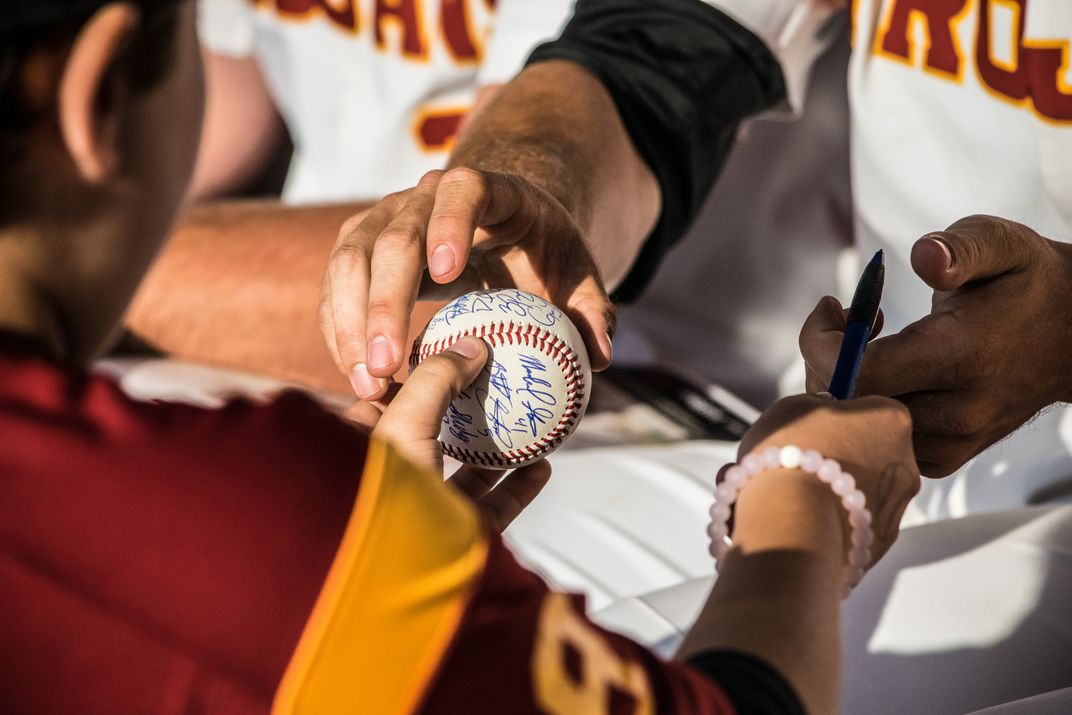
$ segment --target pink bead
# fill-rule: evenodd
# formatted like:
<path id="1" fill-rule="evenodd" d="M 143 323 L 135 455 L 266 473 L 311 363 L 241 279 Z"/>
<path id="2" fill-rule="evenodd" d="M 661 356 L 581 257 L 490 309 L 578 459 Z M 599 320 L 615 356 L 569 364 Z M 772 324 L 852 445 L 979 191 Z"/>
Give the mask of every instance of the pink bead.
<path id="1" fill-rule="evenodd" d="M 843 472 L 831 481 L 831 489 L 837 496 L 844 497 L 852 493 L 855 489 L 855 480 L 850 474 Z"/>
<path id="2" fill-rule="evenodd" d="M 820 466 L 823 460 L 822 454 L 814 450 L 807 450 L 802 453 L 800 466 L 806 473 L 816 473 Z"/>
<path id="3" fill-rule="evenodd" d="M 716 501 L 709 509 L 709 514 L 712 520 L 715 521 L 725 523 L 729 518 L 731 511 L 730 506 Z"/>
<path id="4" fill-rule="evenodd" d="M 762 458 L 758 454 L 750 453 L 743 458 L 741 462 L 741 466 L 748 475 L 752 476 L 764 470 Z"/>
<path id="5" fill-rule="evenodd" d="M 724 483 L 715 488 L 715 498 L 718 503 L 729 505 L 733 504 L 737 495 L 737 489 L 725 483 Z"/>
<path id="6" fill-rule="evenodd" d="M 849 562 L 850 566 L 866 567 L 870 563 L 871 557 L 871 551 L 869 546 L 853 546 L 849 554 Z"/>
<path id="7" fill-rule="evenodd" d="M 865 527 L 861 529 L 855 529 L 852 533 L 852 542 L 854 546 L 865 546 L 870 547 L 874 541 L 874 535 L 870 528 Z"/>
<path id="8" fill-rule="evenodd" d="M 709 554 L 717 561 L 722 558 L 726 550 L 725 545 L 717 542 L 711 542 L 708 548 Z"/>
<path id="9" fill-rule="evenodd" d="M 780 466 L 780 449 L 776 447 L 768 447 L 762 450 L 761 455 L 764 467 L 768 469 L 776 468 Z"/>
<path id="10" fill-rule="evenodd" d="M 845 577 L 846 586 L 847 585 L 851 587 L 856 585 L 862 580 L 864 573 L 864 569 L 857 566 L 850 566 L 846 568 Z"/>
<path id="11" fill-rule="evenodd" d="M 741 466 L 733 466 L 727 470 L 725 474 L 724 483 L 739 489 L 749 480 L 749 474 Z"/>
<path id="12" fill-rule="evenodd" d="M 851 526 L 855 528 L 868 527 L 872 524 L 872 515 L 866 508 L 858 511 L 854 511 L 849 514 L 849 521 Z"/>
<path id="13" fill-rule="evenodd" d="M 717 542 L 721 541 L 726 537 L 728 532 L 727 525 L 723 522 L 711 522 L 707 528 L 707 534 L 712 542 Z"/>
<path id="14" fill-rule="evenodd" d="M 820 480 L 827 483 L 832 482 L 835 478 L 841 474 L 841 467 L 837 461 L 830 459 L 824 459 L 820 464 L 816 472 Z"/>
<path id="15" fill-rule="evenodd" d="M 866 502 L 866 497 L 860 490 L 855 489 L 842 497 L 842 504 L 847 511 L 852 512 L 863 509 Z"/>

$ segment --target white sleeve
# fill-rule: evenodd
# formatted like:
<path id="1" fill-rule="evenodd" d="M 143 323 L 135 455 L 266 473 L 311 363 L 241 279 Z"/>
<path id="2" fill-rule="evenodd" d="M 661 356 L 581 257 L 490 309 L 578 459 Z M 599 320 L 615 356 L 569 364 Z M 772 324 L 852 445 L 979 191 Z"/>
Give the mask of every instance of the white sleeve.
<path id="1" fill-rule="evenodd" d="M 813 62 L 826 48 L 835 33 L 825 31 L 834 12 L 823 0 L 702 0 L 733 18 L 762 40 L 780 63 L 786 83 L 788 104 L 796 114 L 801 111 Z"/>
<path id="2" fill-rule="evenodd" d="M 203 47 L 215 53 L 236 57 L 247 57 L 253 54 L 255 33 L 255 9 L 245 0 L 198 0 L 197 14 L 199 39 Z"/>
<path id="3" fill-rule="evenodd" d="M 493 30 L 485 49 L 484 59 L 478 73 L 478 87 L 505 83 L 520 71 L 532 50 L 541 43 L 558 37 L 573 12 L 574 0 L 498 0 Z"/>

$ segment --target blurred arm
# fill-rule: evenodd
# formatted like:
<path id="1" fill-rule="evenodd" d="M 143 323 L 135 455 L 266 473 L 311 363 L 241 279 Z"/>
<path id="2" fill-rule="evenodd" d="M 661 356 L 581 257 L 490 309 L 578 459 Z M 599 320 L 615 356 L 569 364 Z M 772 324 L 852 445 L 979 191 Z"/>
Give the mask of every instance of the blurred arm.
<path id="1" fill-rule="evenodd" d="M 266 86 L 256 58 L 250 57 L 233 57 L 204 49 L 206 101 L 203 134 L 190 195 L 197 200 L 234 194 L 248 188 L 279 160 L 281 152 L 289 152 L 287 131 Z"/>

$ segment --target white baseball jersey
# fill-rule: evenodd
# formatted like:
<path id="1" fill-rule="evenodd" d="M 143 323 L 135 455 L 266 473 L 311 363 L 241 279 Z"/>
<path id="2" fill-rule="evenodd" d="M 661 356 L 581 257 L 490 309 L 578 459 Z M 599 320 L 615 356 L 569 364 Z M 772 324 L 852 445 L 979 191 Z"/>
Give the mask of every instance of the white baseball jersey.
<path id="1" fill-rule="evenodd" d="M 519 70 L 534 45 L 557 35 L 572 10 L 571 0 L 282 0 L 200 0 L 199 27 L 203 44 L 216 53 L 256 59 L 294 141 L 295 152 L 283 197 L 292 203 L 379 198 L 388 192 L 412 186 L 424 172 L 444 165 L 459 123 L 472 104 L 478 86 L 502 83 Z"/>
<path id="2" fill-rule="evenodd" d="M 916 238 L 969 214 L 984 213 L 1019 221 L 1055 240 L 1069 240 L 1072 223 L 1072 4 L 1065 0 L 856 0 L 854 4 L 854 47 L 849 77 L 852 115 L 852 169 L 857 239 L 864 256 L 882 247 L 886 252 L 887 270 L 883 306 L 888 331 L 894 331 L 930 312 L 930 292 L 911 270 L 908 254 Z M 953 479 L 926 483 L 926 506 L 934 517 L 1018 504 L 1049 482 L 1072 476 L 1072 411 L 1055 408 L 979 457 Z"/>

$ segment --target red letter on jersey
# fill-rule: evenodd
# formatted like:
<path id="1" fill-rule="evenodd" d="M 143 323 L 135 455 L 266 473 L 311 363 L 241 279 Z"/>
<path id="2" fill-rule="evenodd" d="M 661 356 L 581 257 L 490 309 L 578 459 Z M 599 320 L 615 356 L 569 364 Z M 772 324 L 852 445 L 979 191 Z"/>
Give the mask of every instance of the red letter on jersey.
<path id="1" fill-rule="evenodd" d="M 912 47 L 913 15 L 917 13 L 925 21 L 929 44 L 925 60 L 927 68 L 959 77 L 962 59 L 958 54 L 956 43 L 953 36 L 953 20 L 965 7 L 967 0 L 892 0 L 894 4 L 890 16 L 890 21 L 880 45 L 883 51 L 911 62 L 913 58 Z"/>
<path id="2" fill-rule="evenodd" d="M 463 61 L 469 60 L 479 62 L 481 53 L 470 34 L 470 22 L 466 0 L 442 0 L 441 13 L 441 23 L 447 47 L 451 54 L 456 60 Z"/>
<path id="3" fill-rule="evenodd" d="M 352 31 L 356 29 L 357 23 L 357 14 L 354 7 L 354 0 L 275 0 L 276 9 L 280 15 L 304 15 L 316 9 L 321 10 L 331 21 Z"/>
<path id="4" fill-rule="evenodd" d="M 1014 6 L 1018 10 L 1012 15 L 1017 27 L 1000 29 L 1012 33 L 1011 45 L 1014 56 L 1010 62 L 995 63 L 993 48 L 995 34 L 1000 28 L 993 27 L 993 8 L 990 0 L 980 0 L 978 35 L 976 50 L 976 60 L 980 77 L 985 84 L 997 92 L 1015 100 L 1022 100 L 1029 95 L 1029 84 L 1025 64 L 1022 60 L 1023 12 L 1023 0 L 1004 0 L 1001 4 Z"/>
<path id="5" fill-rule="evenodd" d="M 374 14 L 374 29 L 376 45 L 382 50 L 386 48 L 386 42 L 384 30 L 384 22 L 390 19 L 400 24 L 402 33 L 402 50 L 405 55 L 424 57 L 424 47 L 417 5 L 417 0 L 376 0 Z"/>

